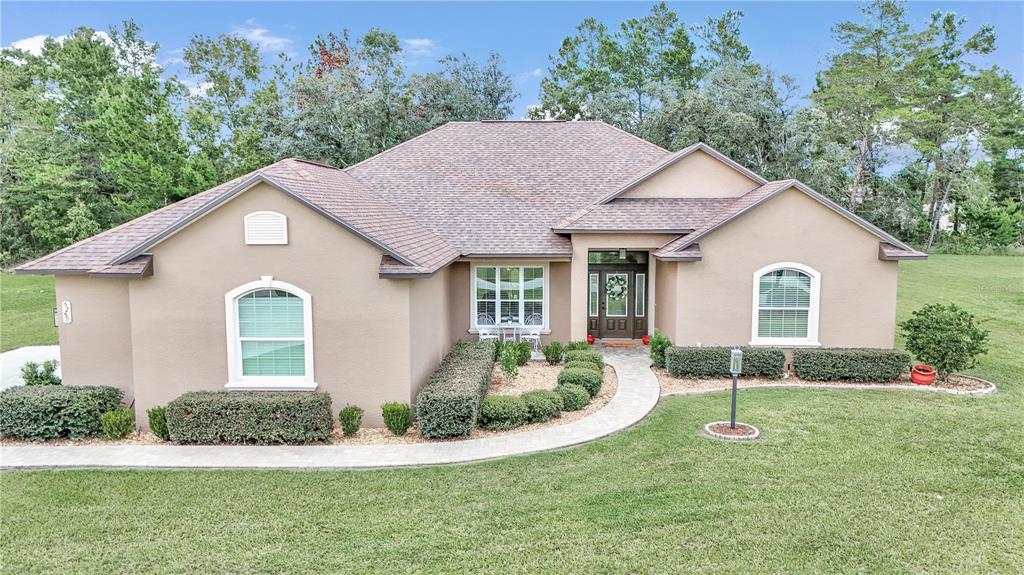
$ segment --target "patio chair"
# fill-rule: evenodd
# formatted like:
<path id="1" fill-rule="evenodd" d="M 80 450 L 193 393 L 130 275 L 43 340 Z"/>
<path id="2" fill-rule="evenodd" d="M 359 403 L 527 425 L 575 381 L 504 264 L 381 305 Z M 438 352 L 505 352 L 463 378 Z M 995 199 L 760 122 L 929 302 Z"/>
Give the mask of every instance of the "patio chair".
<path id="1" fill-rule="evenodd" d="M 543 327 L 543 316 L 537 312 L 528 316 L 519 331 L 519 339 L 531 342 L 535 351 L 539 351 L 541 336 L 541 331 Z"/>
<path id="2" fill-rule="evenodd" d="M 495 322 L 493 317 L 486 313 L 478 314 L 476 325 L 479 340 L 498 340 L 501 332 Z"/>

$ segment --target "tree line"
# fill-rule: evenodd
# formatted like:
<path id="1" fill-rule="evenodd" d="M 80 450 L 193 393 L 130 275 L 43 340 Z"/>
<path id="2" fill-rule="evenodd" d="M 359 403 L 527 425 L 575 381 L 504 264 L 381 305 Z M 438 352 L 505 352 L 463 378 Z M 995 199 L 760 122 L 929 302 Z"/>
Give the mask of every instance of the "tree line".
<path id="1" fill-rule="evenodd" d="M 957 251 L 996 250 L 1021 243 L 1024 196 L 1024 112 L 1021 91 L 1007 71 L 973 64 L 977 57 L 992 52 L 997 37 L 989 25 L 968 36 L 964 19 L 940 11 L 918 27 L 908 22 L 902 2 L 876 0 L 864 6 L 862 19 L 833 26 L 836 46 L 808 95 L 792 79 L 758 63 L 741 36 L 742 12 L 732 11 L 689 26 L 665 3 L 613 27 L 585 18 L 554 52 L 531 119 L 600 119 L 673 151 L 701 140 L 769 178 L 796 177 L 902 239 L 919 245 Z M 194 36 L 182 53 L 186 77 L 169 76 L 157 61 L 158 45 L 147 42 L 139 26 L 128 20 L 104 37 L 88 27 L 77 29 L 61 41 L 48 39 L 38 55 L 8 48 L 0 52 L 0 229 L 3 267 L 61 247 L 285 157 L 293 156 L 345 167 L 452 120 L 508 119 L 517 96 L 513 80 L 496 52 L 481 61 L 462 54 L 441 58 L 434 73 L 409 73 L 398 37 L 377 28 L 354 40 L 345 32 L 316 37 L 303 59 L 266 59 L 255 44 L 236 35 Z"/>

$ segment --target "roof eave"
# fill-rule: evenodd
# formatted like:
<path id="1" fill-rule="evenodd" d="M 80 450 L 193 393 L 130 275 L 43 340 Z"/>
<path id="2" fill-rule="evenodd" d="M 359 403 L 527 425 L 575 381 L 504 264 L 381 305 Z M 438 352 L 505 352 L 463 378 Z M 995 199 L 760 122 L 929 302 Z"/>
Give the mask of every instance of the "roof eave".
<path id="1" fill-rule="evenodd" d="M 567 228 L 554 229 L 553 227 L 552 232 L 560 234 L 627 234 L 672 234 L 679 235 L 692 233 L 695 229 L 681 228 L 641 228 L 633 229 L 611 228 L 585 228 L 581 229 Z"/>

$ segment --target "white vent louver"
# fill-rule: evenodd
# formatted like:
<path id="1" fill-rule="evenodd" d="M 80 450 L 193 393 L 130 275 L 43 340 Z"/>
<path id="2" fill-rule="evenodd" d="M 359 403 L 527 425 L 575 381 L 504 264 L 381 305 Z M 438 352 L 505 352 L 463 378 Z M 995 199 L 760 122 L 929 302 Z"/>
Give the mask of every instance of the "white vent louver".
<path id="1" fill-rule="evenodd" d="M 244 217 L 245 228 L 245 243 L 249 245 L 280 245 L 288 243 L 287 228 L 287 219 L 285 215 L 276 212 L 266 211 L 252 212 Z"/>

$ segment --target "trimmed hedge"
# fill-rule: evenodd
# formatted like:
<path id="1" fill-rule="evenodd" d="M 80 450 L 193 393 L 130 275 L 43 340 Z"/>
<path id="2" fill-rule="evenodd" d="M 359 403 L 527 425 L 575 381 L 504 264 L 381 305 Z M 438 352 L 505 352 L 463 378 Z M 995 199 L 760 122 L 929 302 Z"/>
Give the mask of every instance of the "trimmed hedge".
<path id="1" fill-rule="evenodd" d="M 565 353 L 564 360 L 567 364 L 574 361 L 588 361 L 593 363 L 603 369 L 604 366 L 603 357 L 600 352 L 592 350 L 575 350 Z"/>
<path id="2" fill-rule="evenodd" d="M 529 422 L 534 423 L 545 422 L 555 417 L 559 416 L 564 407 L 564 401 L 561 395 L 552 390 L 544 389 L 530 391 L 525 393 L 520 396 L 526 405 L 529 412 Z"/>
<path id="3" fill-rule="evenodd" d="M 431 376 L 417 397 L 415 407 L 419 432 L 423 437 L 434 438 L 468 435 L 476 426 L 480 412 L 480 407 L 491 381 L 491 374 L 495 361 L 494 353 L 495 345 L 487 341 L 463 340 L 455 343 L 438 368 Z"/>
<path id="4" fill-rule="evenodd" d="M 294 444 L 329 441 L 333 427 L 330 395 L 322 392 L 267 392 L 199 391 L 185 393 L 169 403 L 166 408 L 167 425 L 171 440 L 180 443 L 221 443 Z"/>
<path id="5" fill-rule="evenodd" d="M 22 386 L 10 388 L 0 393 L 0 436 L 34 440 L 43 440 L 55 438 L 79 439 L 87 436 L 100 434 L 102 430 L 100 421 L 102 414 L 120 407 L 122 392 L 116 388 L 108 386 L 80 386 L 46 385 L 42 386 Z"/>
<path id="6" fill-rule="evenodd" d="M 563 411 L 577 411 L 583 409 L 590 401 L 590 396 L 586 389 L 581 386 L 574 384 L 564 384 L 556 386 L 555 391 L 563 398 Z"/>
<path id="7" fill-rule="evenodd" d="M 588 369 L 568 368 L 559 373 L 557 380 L 558 385 L 569 384 L 573 384 L 581 386 L 587 391 L 591 398 L 596 396 L 600 391 L 603 381 L 603 374 L 599 372 Z"/>
<path id="8" fill-rule="evenodd" d="M 486 429 L 497 430 L 513 429 L 526 423 L 530 417 L 530 411 L 525 401 L 519 396 L 493 395 L 485 397 L 480 408 L 480 425 Z"/>
<path id="9" fill-rule="evenodd" d="M 344 436 L 350 437 L 355 435 L 360 428 L 364 411 L 360 406 L 348 405 L 339 411 L 339 419 L 342 430 Z"/>
<path id="10" fill-rule="evenodd" d="M 577 350 L 584 350 L 588 351 L 591 350 L 591 345 L 585 340 L 577 340 L 575 341 L 570 341 L 566 343 L 565 348 L 566 352 Z"/>
<path id="11" fill-rule="evenodd" d="M 910 355 L 903 351 L 887 349 L 853 348 L 823 348 L 819 349 L 798 349 L 793 352 L 793 372 L 802 379 L 821 381 L 841 380 L 858 381 L 894 381 L 910 369 L 911 361 Z"/>
<path id="12" fill-rule="evenodd" d="M 666 369 L 675 377 L 694 378 L 714 378 L 729 377 L 731 347 L 673 347 L 665 349 Z M 743 354 L 743 376 L 769 378 L 773 379 L 782 377 L 785 369 L 785 355 L 781 349 L 764 347 L 741 347 Z"/>
<path id="13" fill-rule="evenodd" d="M 604 370 L 596 364 L 590 361 L 586 361 L 574 360 L 576 361 L 567 362 L 564 366 L 565 369 L 585 369 L 594 371 L 600 373 Z"/>

